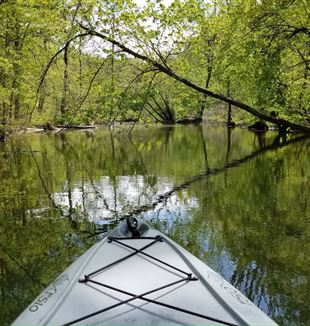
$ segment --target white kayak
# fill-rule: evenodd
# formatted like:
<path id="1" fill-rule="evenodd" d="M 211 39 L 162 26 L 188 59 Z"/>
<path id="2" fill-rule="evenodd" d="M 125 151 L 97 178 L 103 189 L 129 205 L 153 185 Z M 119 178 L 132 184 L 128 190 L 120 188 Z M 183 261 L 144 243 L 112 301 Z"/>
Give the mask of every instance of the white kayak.
<path id="1" fill-rule="evenodd" d="M 201 261 L 160 232 L 152 228 L 147 224 L 134 218 L 130 218 L 123 222 L 106 237 L 92 247 L 79 258 L 34 300 L 14 322 L 13 326 L 38 325 L 151 325 L 277 325 L 270 318 L 241 293 Z"/>

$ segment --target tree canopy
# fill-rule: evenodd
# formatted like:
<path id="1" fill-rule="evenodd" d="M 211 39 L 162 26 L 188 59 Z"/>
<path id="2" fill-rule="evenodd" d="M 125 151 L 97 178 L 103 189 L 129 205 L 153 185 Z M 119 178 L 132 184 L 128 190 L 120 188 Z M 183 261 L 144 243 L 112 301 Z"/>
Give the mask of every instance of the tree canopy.
<path id="1" fill-rule="evenodd" d="M 160 0 L 147 0 L 142 7 L 133 0 L 102 1 L 88 0 L 44 1 L 1 0 L 0 5 L 0 16 L 3 28 L 0 34 L 0 129 L 49 122 L 61 124 L 113 123 L 117 121 L 154 121 L 170 123 L 188 116 L 202 118 L 215 103 L 223 101 L 241 109 L 233 113 L 243 119 L 250 121 L 252 115 L 278 125 L 309 132 L 309 107 L 310 99 L 309 76 L 310 55 L 309 51 L 310 31 L 309 27 L 310 15 L 306 0 L 259 0 L 175 0 L 170 3 Z M 251 114 L 244 116 L 243 110 Z"/>

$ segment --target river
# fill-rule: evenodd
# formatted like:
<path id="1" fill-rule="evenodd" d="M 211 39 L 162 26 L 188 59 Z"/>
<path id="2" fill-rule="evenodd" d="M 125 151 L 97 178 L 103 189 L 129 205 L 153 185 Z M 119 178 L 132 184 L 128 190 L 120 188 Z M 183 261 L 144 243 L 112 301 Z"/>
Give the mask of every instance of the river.
<path id="1" fill-rule="evenodd" d="M 232 129 L 205 125 L 201 126 L 151 127 L 138 126 L 128 138 L 126 126 L 113 129 L 103 128 L 92 131 L 75 131 L 55 133 L 29 134 L 12 138 L 0 145 L 0 297 L 1 304 L 0 325 L 9 325 L 43 288 L 89 247 L 98 240 L 124 216 L 134 214 L 146 220 L 207 263 L 281 325 L 310 325 L 310 315 L 310 140 L 297 135 L 290 135 L 285 139 L 277 137 L 276 131 L 258 134 L 240 128 Z"/>

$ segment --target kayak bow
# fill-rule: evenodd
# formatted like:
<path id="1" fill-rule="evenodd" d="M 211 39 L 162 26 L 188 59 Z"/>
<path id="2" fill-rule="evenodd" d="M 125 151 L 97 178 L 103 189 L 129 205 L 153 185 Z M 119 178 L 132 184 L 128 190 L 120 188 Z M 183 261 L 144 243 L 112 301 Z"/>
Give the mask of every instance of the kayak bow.
<path id="1" fill-rule="evenodd" d="M 61 326 L 78 325 L 163 325 L 171 324 L 184 325 L 260 325 L 271 326 L 276 324 L 247 298 L 205 264 L 173 241 L 141 220 L 129 218 L 113 230 L 102 240 L 92 247 L 78 259 L 46 289 L 38 296 L 14 322 L 12 326 L 37 325 L 57 325 Z"/>

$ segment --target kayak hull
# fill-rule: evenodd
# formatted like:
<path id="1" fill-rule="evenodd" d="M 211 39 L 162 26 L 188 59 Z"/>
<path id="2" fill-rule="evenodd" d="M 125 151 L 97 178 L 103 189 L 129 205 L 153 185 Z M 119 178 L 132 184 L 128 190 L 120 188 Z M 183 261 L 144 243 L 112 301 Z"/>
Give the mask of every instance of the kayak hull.
<path id="1" fill-rule="evenodd" d="M 80 257 L 29 305 L 27 309 L 14 321 L 13 326 L 32 325 L 167 325 L 270 325 L 276 325 L 273 321 L 241 293 L 205 264 L 166 236 L 139 220 L 138 222 L 139 236 L 132 237 L 132 233 L 126 222 L 122 223 L 105 238 L 96 244 Z"/>

